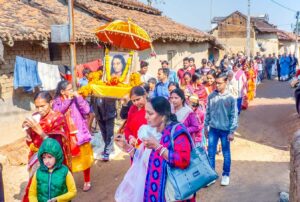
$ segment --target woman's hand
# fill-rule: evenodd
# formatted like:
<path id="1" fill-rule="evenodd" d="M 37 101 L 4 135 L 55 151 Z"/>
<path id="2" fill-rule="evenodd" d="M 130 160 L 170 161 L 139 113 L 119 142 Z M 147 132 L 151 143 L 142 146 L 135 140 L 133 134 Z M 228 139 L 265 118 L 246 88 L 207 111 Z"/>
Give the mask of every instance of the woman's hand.
<path id="1" fill-rule="evenodd" d="M 128 96 L 125 97 L 121 99 L 121 103 L 123 106 L 127 106 L 127 105 L 129 101 L 130 100 Z"/>
<path id="2" fill-rule="evenodd" d="M 76 91 L 74 91 L 73 94 L 74 97 L 76 97 L 80 96 L 78 92 Z"/>
<path id="3" fill-rule="evenodd" d="M 159 141 L 155 139 L 155 137 L 153 136 L 148 137 L 150 138 L 144 139 L 143 138 L 143 142 L 146 148 L 151 149 L 157 149 L 160 145 Z"/>
<path id="4" fill-rule="evenodd" d="M 129 138 L 129 144 L 133 146 L 135 146 L 137 142 L 137 139 L 135 137 L 131 136 Z"/>
<path id="5" fill-rule="evenodd" d="M 25 125 L 30 128 L 39 135 L 43 138 L 45 138 L 46 135 L 43 130 L 39 123 L 35 121 L 32 117 L 28 117 L 27 119 L 26 117 L 25 123 L 26 121 Z"/>
<path id="6" fill-rule="evenodd" d="M 230 134 L 229 134 L 227 138 L 229 142 L 230 141 L 233 141 L 234 139 L 234 133 Z"/>
<path id="7" fill-rule="evenodd" d="M 53 198 L 47 201 L 48 202 L 57 202 L 57 199 L 55 198 Z"/>
<path id="8" fill-rule="evenodd" d="M 127 151 L 131 146 L 127 142 L 124 135 L 118 134 L 114 139 L 116 144 L 118 144 L 116 145 L 122 149 L 122 150 Z"/>

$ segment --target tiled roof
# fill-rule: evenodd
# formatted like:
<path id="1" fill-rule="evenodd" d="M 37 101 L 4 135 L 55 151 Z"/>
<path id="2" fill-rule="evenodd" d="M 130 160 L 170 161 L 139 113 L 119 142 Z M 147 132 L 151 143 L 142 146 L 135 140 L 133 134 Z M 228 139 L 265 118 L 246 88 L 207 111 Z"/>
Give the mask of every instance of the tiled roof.
<path id="1" fill-rule="evenodd" d="M 130 19 L 145 29 L 150 35 L 153 41 L 158 39 L 180 41 L 195 42 L 210 41 L 215 39 L 212 36 L 206 33 L 186 26 L 176 22 L 169 18 L 161 15 L 155 15 L 147 13 L 137 10 L 124 8 L 124 6 L 118 6 L 111 4 L 105 2 L 108 0 L 75 0 L 75 5 L 100 18 L 108 19 L 113 20 L 119 19 L 120 20 L 126 20 Z"/>
<path id="2" fill-rule="evenodd" d="M 93 31 L 96 28 L 105 23 L 116 19 L 125 20 L 131 19 L 146 30 L 150 35 L 153 40 L 171 41 L 199 42 L 208 41 L 216 45 L 214 37 L 204 32 L 189 27 L 176 22 L 169 18 L 161 15 L 160 11 L 152 7 L 135 0 L 74 0 L 75 4 L 74 14 L 75 16 L 75 26 L 76 40 L 84 42 L 89 41 L 94 41 L 95 37 Z M 0 38 L 5 44 L 13 45 L 13 41 L 42 41 L 47 42 L 50 38 L 50 26 L 54 24 L 66 24 L 68 21 L 68 11 L 67 0 L 0 0 L 1 9 L 0 10 Z"/>
<path id="3" fill-rule="evenodd" d="M 161 15 L 162 12 L 157 9 L 154 8 L 150 6 L 144 4 L 136 0 L 95 0 L 97 1 L 110 4 L 113 5 L 130 10 L 136 10 L 151 14 L 157 15 Z"/>
<path id="4" fill-rule="evenodd" d="M 24 3 L 19 0 L 0 0 L 1 9 L 0 10 L 0 39 L 6 43 L 13 45 L 13 41 L 47 41 L 50 37 L 50 26 L 54 24 L 65 24 L 68 20 L 68 8 L 64 1 L 54 0 L 31 0 L 30 3 Z M 75 25 L 76 41 L 94 41 L 94 36 L 92 30 L 105 22 L 92 17 L 88 14 L 75 9 Z"/>
<path id="5" fill-rule="evenodd" d="M 295 34 L 290 32 L 286 32 L 282 30 L 278 30 L 277 34 L 279 41 L 294 41 L 296 40 L 296 36 Z M 300 40 L 300 37 L 298 37 L 298 40 Z"/>

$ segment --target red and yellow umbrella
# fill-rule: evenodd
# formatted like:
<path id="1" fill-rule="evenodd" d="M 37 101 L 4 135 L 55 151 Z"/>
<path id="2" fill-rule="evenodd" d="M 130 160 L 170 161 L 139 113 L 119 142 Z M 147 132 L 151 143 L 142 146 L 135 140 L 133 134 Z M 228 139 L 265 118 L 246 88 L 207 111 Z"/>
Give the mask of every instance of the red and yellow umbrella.
<path id="1" fill-rule="evenodd" d="M 136 24 L 129 20 L 127 22 L 119 20 L 115 20 L 115 21 L 109 23 L 102 26 L 101 26 L 95 30 L 95 33 L 99 41 L 110 44 L 117 47 L 122 48 L 133 50 L 137 50 L 140 51 L 152 48 L 152 41 L 150 37 L 146 31 L 142 28 Z"/>

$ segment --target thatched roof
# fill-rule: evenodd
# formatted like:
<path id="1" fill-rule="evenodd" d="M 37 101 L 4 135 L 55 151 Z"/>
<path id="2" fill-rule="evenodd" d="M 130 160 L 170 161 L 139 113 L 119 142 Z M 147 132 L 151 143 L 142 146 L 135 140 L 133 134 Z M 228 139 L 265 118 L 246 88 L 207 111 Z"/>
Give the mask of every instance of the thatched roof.
<path id="1" fill-rule="evenodd" d="M 135 0 L 74 0 L 75 4 L 75 26 L 76 40 L 84 42 L 95 40 L 93 30 L 104 23 L 117 19 L 126 20 L 130 18 L 139 25 L 148 31 L 153 40 L 188 42 L 193 42 L 197 43 L 205 41 L 215 44 L 215 38 L 207 33 L 186 26 L 176 22 L 162 15 L 160 11 L 152 7 Z M 50 26 L 54 24 L 66 24 L 68 21 L 68 11 L 67 0 L 0 0 L 1 9 L 0 10 L 0 38 L 3 42 L 12 46 L 14 41 L 44 41 L 45 46 L 50 38 Z"/>

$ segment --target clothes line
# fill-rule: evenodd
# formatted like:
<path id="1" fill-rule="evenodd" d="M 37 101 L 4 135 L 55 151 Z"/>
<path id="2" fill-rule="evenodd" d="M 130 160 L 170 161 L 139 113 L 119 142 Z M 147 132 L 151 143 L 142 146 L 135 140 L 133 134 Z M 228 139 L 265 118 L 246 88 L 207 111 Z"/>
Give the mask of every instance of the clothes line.
<path id="1" fill-rule="evenodd" d="M 33 60 L 19 56 L 16 56 L 14 71 L 14 87 L 15 89 L 19 88 L 23 88 L 25 92 L 30 92 L 34 91 L 35 87 L 39 87 L 41 91 L 42 90 L 52 90 L 56 89 L 58 83 L 62 80 L 66 80 L 70 81 L 72 80 L 70 67 L 65 65 L 57 65 L 49 64 Z M 81 78 L 83 77 L 82 72 L 83 69 L 86 68 L 90 69 L 92 71 L 97 71 L 102 65 L 102 59 L 98 59 L 87 63 L 81 64 L 76 66 L 76 77 Z"/>

